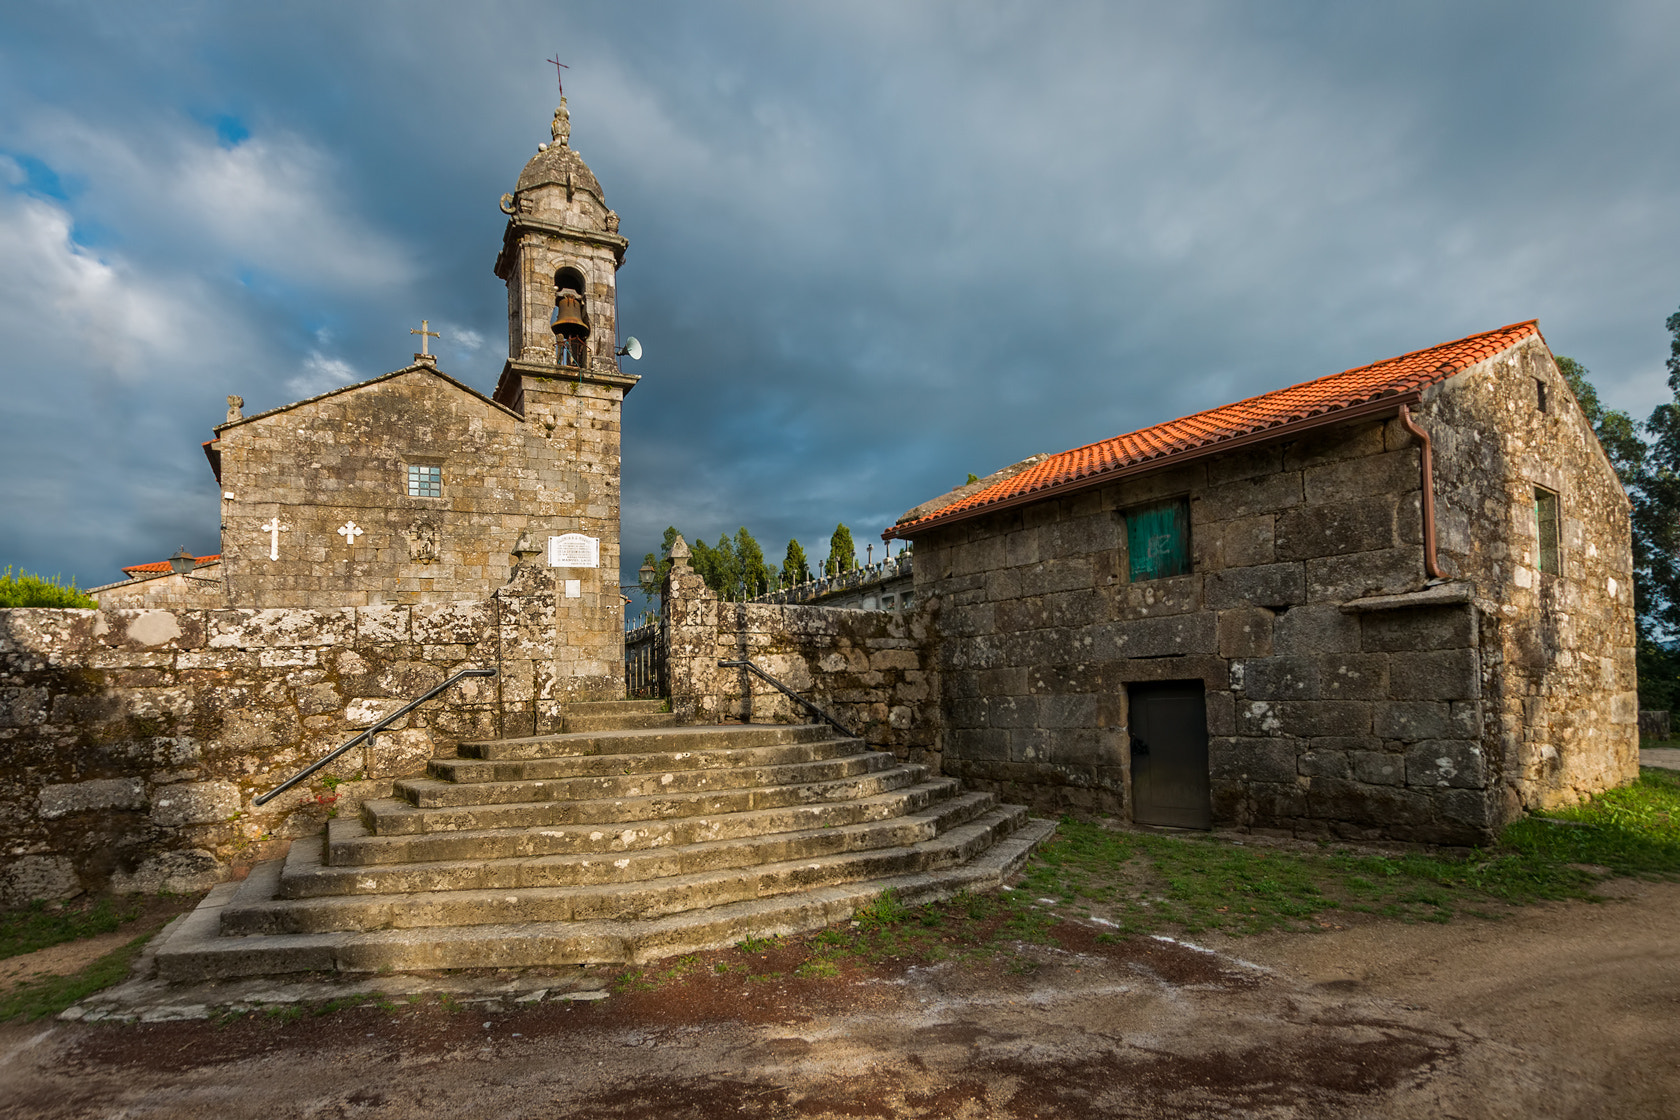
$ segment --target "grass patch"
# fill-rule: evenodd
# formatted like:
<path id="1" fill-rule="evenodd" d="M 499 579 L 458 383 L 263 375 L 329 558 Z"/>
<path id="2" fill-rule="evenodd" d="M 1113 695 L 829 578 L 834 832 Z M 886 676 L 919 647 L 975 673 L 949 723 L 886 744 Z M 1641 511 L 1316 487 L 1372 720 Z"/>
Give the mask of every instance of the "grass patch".
<path id="1" fill-rule="evenodd" d="M 1680 874 L 1680 771 L 1645 767 L 1635 784 L 1603 793 L 1580 805 L 1514 823 L 1505 833 L 1504 844 L 1546 863 L 1597 864 L 1619 875 L 1668 878 Z M 1562 826 L 1548 821 L 1571 822 Z"/>
<path id="2" fill-rule="evenodd" d="M 138 899 L 116 904 L 109 898 L 100 898 L 88 905 L 53 909 L 43 902 L 36 902 L 24 908 L 0 914 L 0 960 L 67 942 L 114 932 L 125 922 L 141 915 L 142 907 Z"/>
<path id="3" fill-rule="evenodd" d="M 82 999 L 127 978 L 136 958 L 153 934 L 146 934 L 101 957 L 79 972 L 67 976 L 47 977 L 20 982 L 0 996 L 0 1022 L 20 1018 L 29 1021 L 57 1014 Z"/>
<path id="4" fill-rule="evenodd" d="M 1216 837 L 1187 837 L 1112 831 L 1088 822 L 1064 819 L 1054 840 L 1040 849 L 1028 866 L 1022 890 L 1087 915 L 1103 914 L 1122 933 L 1145 933 L 1170 927 L 1191 933 L 1212 929 L 1237 934 L 1328 925 L 1341 913 L 1364 913 L 1404 920 L 1448 921 L 1457 912 L 1486 917 L 1488 903 L 1519 905 L 1542 900 L 1591 897 L 1605 874 L 1680 877 L 1680 772 L 1646 769 L 1635 784 L 1607 792 L 1579 806 L 1513 823 L 1494 847 L 1461 855 L 1419 852 L 1387 856 L 1348 846 L 1323 845 L 1316 850 L 1298 851 Z"/>
<path id="5" fill-rule="evenodd" d="M 895 960 L 931 963 L 946 960 L 986 960 L 1018 952 L 1023 945 L 1050 943 L 1049 931 L 1059 919 L 1020 891 L 976 894 L 964 891 L 948 901 L 907 907 L 889 890 L 855 914 L 849 923 L 820 931 L 803 942 L 810 958 L 793 970 L 796 975 L 823 978 L 839 975 L 843 964 L 873 965 Z"/>
<path id="6" fill-rule="evenodd" d="M 643 968 L 630 970 L 620 975 L 613 984 L 614 990 L 620 993 L 651 990 L 655 989 L 662 978 L 656 975 L 649 975 Z"/>

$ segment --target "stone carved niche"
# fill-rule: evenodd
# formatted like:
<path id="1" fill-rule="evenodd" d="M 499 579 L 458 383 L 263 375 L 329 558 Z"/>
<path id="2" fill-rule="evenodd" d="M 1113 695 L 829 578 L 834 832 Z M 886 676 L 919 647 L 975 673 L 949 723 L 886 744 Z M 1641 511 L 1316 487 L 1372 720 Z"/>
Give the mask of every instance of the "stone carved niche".
<path id="1" fill-rule="evenodd" d="M 422 563 L 436 563 L 440 558 L 440 527 L 431 522 L 417 521 L 407 528 L 405 532 L 411 561 Z"/>

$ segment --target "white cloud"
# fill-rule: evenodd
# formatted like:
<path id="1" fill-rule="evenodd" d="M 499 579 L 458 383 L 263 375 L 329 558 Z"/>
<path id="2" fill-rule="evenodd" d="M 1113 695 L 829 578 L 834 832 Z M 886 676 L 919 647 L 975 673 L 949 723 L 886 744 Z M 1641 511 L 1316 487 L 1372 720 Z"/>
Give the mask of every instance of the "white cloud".
<path id="1" fill-rule="evenodd" d="M 287 380 L 286 389 L 298 399 L 308 398 L 361 380 L 355 369 L 342 359 L 327 356 L 318 351 L 312 351 L 303 363 L 299 374 Z"/>
<path id="2" fill-rule="evenodd" d="M 473 329 L 457 325 L 445 323 L 438 328 L 443 337 L 437 341 L 440 346 L 446 344 L 470 354 L 478 351 L 484 345 L 485 339 L 481 333 Z"/>
<path id="3" fill-rule="evenodd" d="M 132 263 L 114 255 L 99 257 L 74 241 L 72 218 L 60 205 L 8 192 L 0 194 L 0 336 L 6 337 L 14 369 L 53 368 L 60 379 L 80 371 L 133 382 L 162 373 L 173 381 L 181 366 L 198 367 L 231 350 L 226 320 L 210 311 L 207 295 L 196 282 L 141 275 Z M 17 170 L 13 162 L 0 157 L 0 167 Z"/>
<path id="4" fill-rule="evenodd" d="M 232 147 L 221 146 L 194 123 L 161 116 L 120 131 L 56 108 L 27 112 L 14 128 L 11 142 L 40 157 L 62 176 L 73 176 L 87 185 L 76 203 L 78 215 L 124 231 L 125 238 L 153 253 L 192 259 L 238 273 L 248 269 L 292 283 L 336 291 L 401 286 L 417 273 L 410 253 L 359 215 L 362 207 L 337 184 L 335 163 L 320 149 L 293 135 L 256 135 Z"/>

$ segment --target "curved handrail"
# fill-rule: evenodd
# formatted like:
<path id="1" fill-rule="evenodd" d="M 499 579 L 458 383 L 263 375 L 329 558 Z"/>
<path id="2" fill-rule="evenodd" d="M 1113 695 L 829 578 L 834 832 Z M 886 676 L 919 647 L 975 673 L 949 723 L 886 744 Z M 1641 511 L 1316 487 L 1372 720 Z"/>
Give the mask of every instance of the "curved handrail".
<path id="1" fill-rule="evenodd" d="M 253 799 L 253 806 L 261 806 L 310 777 L 354 747 L 403 717 L 423 703 L 440 694 L 464 678 L 494 676 L 498 670 L 491 668 L 462 670 L 364 731 L 274 788 Z"/>
<path id="2" fill-rule="evenodd" d="M 862 738 L 854 734 L 837 720 L 814 703 L 796 693 L 790 688 L 748 660 L 740 659 L 737 660 L 719 660 L 718 668 L 745 668 L 765 681 L 848 738 Z"/>

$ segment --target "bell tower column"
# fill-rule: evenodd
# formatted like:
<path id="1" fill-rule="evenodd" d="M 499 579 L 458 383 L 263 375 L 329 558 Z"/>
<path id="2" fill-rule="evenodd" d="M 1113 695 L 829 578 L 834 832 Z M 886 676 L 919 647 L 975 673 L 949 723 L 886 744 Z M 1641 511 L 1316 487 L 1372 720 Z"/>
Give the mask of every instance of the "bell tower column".
<path id="1" fill-rule="evenodd" d="M 536 666 L 529 686 L 536 733 L 557 729 L 568 700 L 621 698 L 623 691 L 623 609 L 620 594 L 620 421 L 623 398 L 640 379 L 619 369 L 616 351 L 616 276 L 629 243 L 618 231 L 619 217 L 606 206 L 599 182 L 569 142 L 570 117 L 563 97 L 551 125 L 551 141 L 540 146 L 500 205 L 508 219 L 494 271 L 508 288 L 509 349 L 494 399 L 525 418 L 526 453 L 521 476 L 509 486 L 551 511 L 548 525 L 530 525 L 527 557 L 515 582 L 524 592 L 554 595 L 554 646 Z M 596 554 L 578 537 L 599 543 Z"/>

